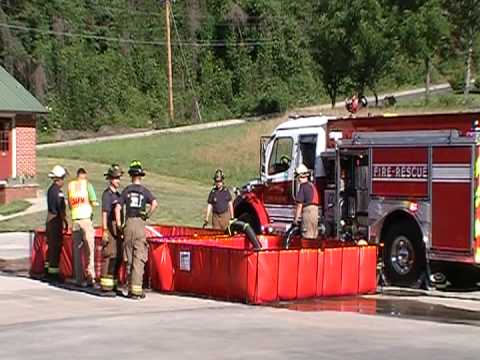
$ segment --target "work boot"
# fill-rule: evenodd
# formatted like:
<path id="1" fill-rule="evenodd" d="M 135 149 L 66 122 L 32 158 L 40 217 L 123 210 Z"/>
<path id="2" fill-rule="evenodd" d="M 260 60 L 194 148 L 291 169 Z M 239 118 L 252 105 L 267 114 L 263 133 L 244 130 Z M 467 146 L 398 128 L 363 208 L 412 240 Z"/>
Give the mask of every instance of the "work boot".
<path id="1" fill-rule="evenodd" d="M 129 293 L 128 296 L 130 298 L 134 300 L 140 300 L 145 298 L 146 297 L 144 292 L 143 291 L 141 295 Z"/>
<path id="2" fill-rule="evenodd" d="M 117 286 L 116 291 L 117 295 L 125 297 L 128 297 L 129 295 L 129 294 L 128 290 L 126 286 Z"/>
<path id="3" fill-rule="evenodd" d="M 94 281 L 93 280 L 91 287 L 95 290 L 102 290 L 101 286 L 98 282 Z"/>
<path id="4" fill-rule="evenodd" d="M 47 273 L 47 274 L 45 278 L 46 281 L 52 283 L 56 283 L 60 282 L 60 278 L 58 274 Z"/>

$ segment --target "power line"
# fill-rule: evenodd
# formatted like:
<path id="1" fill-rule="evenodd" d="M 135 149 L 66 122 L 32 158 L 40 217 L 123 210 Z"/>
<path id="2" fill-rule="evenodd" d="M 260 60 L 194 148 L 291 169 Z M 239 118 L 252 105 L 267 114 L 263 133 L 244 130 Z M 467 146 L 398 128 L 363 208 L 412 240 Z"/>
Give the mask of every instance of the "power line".
<path id="1" fill-rule="evenodd" d="M 73 38 L 80 38 L 94 40 L 100 40 L 110 42 L 116 42 L 124 44 L 140 45 L 161 46 L 166 45 L 166 42 L 157 40 L 153 41 L 139 40 L 127 39 L 123 38 L 94 35 L 90 33 L 81 33 L 65 32 L 49 30 L 43 30 L 36 28 L 29 27 L 4 23 L 0 23 L 0 27 L 7 28 L 11 30 L 29 32 L 34 32 L 40 34 L 46 35 L 63 36 Z M 224 42 L 180 42 L 172 43 L 175 45 L 180 45 L 194 47 L 245 47 L 258 46 L 278 43 L 278 41 L 258 41 L 247 41 L 234 43 Z"/>

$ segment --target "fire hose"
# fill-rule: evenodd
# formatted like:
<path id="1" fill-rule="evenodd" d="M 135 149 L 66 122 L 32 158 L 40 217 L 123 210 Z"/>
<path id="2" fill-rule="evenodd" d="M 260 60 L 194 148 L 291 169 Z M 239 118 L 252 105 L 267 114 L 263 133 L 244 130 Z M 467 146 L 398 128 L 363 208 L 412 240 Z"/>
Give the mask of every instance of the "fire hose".
<path id="1" fill-rule="evenodd" d="M 234 232 L 240 232 L 245 234 L 247 238 L 254 248 L 256 250 L 258 250 L 262 248 L 261 244 L 258 239 L 255 233 L 255 232 L 249 223 L 241 221 L 234 219 L 232 219 L 229 224 L 227 231 L 230 235 Z"/>
<path id="2" fill-rule="evenodd" d="M 294 236 L 300 234 L 300 226 L 292 224 L 288 230 L 286 232 L 284 236 L 284 245 L 285 249 L 288 249 L 292 240 Z"/>

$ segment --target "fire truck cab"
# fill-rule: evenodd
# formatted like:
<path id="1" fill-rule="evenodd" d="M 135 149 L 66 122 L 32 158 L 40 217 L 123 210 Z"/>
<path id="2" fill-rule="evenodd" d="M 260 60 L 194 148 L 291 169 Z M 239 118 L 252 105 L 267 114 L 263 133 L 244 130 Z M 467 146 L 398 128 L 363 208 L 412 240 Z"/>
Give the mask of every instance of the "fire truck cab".
<path id="1" fill-rule="evenodd" d="M 346 241 L 366 240 L 371 243 L 382 244 L 386 278 L 391 284 L 408 286 L 417 282 L 427 268 L 444 272 L 453 283 L 458 272 L 449 270 L 456 265 L 474 266 L 480 264 L 480 187 L 478 191 L 480 167 L 476 166 L 480 133 L 477 129 L 480 119 L 480 113 L 457 113 L 453 114 L 397 115 L 338 118 L 315 116 L 292 118 L 277 127 L 271 136 L 261 139 L 260 178 L 245 184 L 235 202 L 235 214 L 239 218 L 250 223 L 258 233 L 286 232 L 293 220 L 297 187 L 294 170 L 302 162 L 312 171 L 312 178 L 321 197 L 319 226 L 321 238 L 336 238 Z"/>

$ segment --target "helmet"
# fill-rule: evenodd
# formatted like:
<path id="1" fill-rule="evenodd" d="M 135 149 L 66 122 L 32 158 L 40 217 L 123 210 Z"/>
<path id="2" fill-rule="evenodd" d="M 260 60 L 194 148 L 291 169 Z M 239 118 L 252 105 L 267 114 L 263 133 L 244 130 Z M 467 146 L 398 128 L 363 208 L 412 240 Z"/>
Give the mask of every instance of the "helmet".
<path id="1" fill-rule="evenodd" d="M 134 160 L 130 163 L 128 173 L 131 176 L 145 176 L 145 172 L 140 161 L 136 160 Z"/>
<path id="2" fill-rule="evenodd" d="M 222 169 L 217 169 L 214 174 L 213 179 L 215 182 L 220 181 L 224 181 L 225 178 L 224 173 Z"/>
<path id="3" fill-rule="evenodd" d="M 112 164 L 111 166 L 104 175 L 107 179 L 116 178 L 117 178 L 121 177 L 124 173 L 120 166 L 117 164 Z"/>
<path id="4" fill-rule="evenodd" d="M 297 175 L 301 176 L 304 175 L 308 175 L 310 171 L 309 170 L 304 164 L 300 164 L 296 169 L 295 171 Z"/>
<path id="5" fill-rule="evenodd" d="M 68 174 L 67 170 L 63 167 L 59 165 L 56 165 L 48 175 L 49 178 L 63 178 Z"/>

